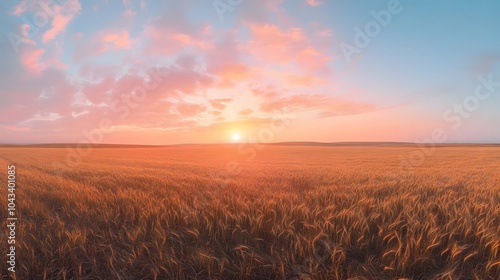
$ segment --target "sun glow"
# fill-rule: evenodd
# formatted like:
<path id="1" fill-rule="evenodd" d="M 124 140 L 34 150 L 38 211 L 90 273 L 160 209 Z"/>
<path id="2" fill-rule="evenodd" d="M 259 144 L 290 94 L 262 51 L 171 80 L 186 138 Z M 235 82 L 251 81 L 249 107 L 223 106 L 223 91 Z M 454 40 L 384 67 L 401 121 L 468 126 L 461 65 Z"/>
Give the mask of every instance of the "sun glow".
<path id="1" fill-rule="evenodd" d="M 238 142 L 240 140 L 240 136 L 239 133 L 233 133 L 232 135 L 232 139 L 234 142 Z"/>

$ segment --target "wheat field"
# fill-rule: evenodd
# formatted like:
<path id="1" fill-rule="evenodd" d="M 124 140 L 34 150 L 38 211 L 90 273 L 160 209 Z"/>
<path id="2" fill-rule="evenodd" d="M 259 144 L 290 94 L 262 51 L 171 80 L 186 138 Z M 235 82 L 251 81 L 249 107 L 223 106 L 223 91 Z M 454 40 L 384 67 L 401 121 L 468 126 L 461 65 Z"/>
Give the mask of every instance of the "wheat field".
<path id="1" fill-rule="evenodd" d="M 0 147 L 1 185 L 6 186 L 7 165 L 16 164 L 18 217 L 16 278 L 23 279 L 492 279 L 500 279 L 500 148 L 493 146 L 440 146 L 419 165 L 402 169 L 401 158 L 405 158 L 417 148 L 410 146 L 261 146 L 252 158 L 238 150 L 237 145 L 94 148 L 73 167 L 66 165 L 67 150 L 62 147 Z M 2 188 L 0 204 L 0 225 L 6 231 L 7 192 Z M 7 255 L 6 240 L 2 239 L 2 256 Z M 2 279 L 8 279 L 4 260 L 2 267 Z"/>

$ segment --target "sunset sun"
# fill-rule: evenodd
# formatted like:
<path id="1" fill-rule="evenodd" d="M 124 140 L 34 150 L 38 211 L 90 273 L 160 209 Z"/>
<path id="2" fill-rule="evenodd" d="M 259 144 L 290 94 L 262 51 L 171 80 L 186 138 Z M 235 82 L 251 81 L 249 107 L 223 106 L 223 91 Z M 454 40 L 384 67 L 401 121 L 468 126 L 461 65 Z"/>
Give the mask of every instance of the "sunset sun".
<path id="1" fill-rule="evenodd" d="M 240 140 L 240 136 L 239 133 L 234 133 L 233 132 L 232 137 L 233 142 L 238 142 Z"/>

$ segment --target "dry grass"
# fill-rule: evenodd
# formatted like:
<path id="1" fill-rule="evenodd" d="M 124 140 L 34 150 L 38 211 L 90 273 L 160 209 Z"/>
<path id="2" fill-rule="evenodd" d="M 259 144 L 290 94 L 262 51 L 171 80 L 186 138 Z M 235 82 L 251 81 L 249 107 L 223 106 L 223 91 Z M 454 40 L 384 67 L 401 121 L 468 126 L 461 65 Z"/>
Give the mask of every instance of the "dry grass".
<path id="1" fill-rule="evenodd" d="M 235 146 L 201 146 L 197 147 L 132 148 L 96 148 L 78 167 L 58 177 L 50 164 L 54 161 L 63 162 L 67 152 L 61 148 L 0 148 L 0 166 L 6 175 L 7 164 L 16 164 L 18 180 L 17 199 L 20 223 L 17 240 L 18 261 L 17 278 L 22 279 L 292 279 L 396 279 L 500 279 L 500 147 L 442 147 L 402 180 L 387 180 L 386 171 L 397 173 L 400 166 L 399 156 L 407 157 L 413 147 L 301 147 L 267 146 L 251 163 L 238 153 Z M 242 171 L 238 174 L 221 175 L 230 159 L 240 162 Z M 3 187 L 0 203 L 0 225 L 6 229 L 6 191 Z M 6 246 L 1 245 L 1 254 L 7 255 Z M 5 175 L 1 174 L 1 185 L 5 186 Z M 1 273 L 7 274 L 3 264 Z"/>

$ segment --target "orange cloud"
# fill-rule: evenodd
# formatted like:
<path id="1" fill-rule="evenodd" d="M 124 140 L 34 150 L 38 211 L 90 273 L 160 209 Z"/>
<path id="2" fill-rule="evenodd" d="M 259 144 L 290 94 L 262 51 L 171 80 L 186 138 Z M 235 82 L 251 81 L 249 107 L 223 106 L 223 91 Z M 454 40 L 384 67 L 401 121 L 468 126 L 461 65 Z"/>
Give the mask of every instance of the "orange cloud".
<path id="1" fill-rule="evenodd" d="M 217 67 L 216 69 L 212 69 L 221 81 L 218 86 L 223 87 L 229 87 L 234 85 L 234 83 L 248 79 L 250 74 L 250 69 L 246 65 L 238 63 L 231 62 L 227 62 Z"/>
<path id="2" fill-rule="evenodd" d="M 227 103 L 232 101 L 232 99 L 225 98 L 227 99 L 214 99 L 209 101 L 211 106 L 216 109 L 221 110 L 225 109 L 227 105 L 224 103 Z"/>
<path id="3" fill-rule="evenodd" d="M 238 115 L 243 116 L 247 116 L 251 114 L 252 112 L 253 114 L 253 110 L 248 108 L 247 109 L 241 110 L 238 114 Z"/>

